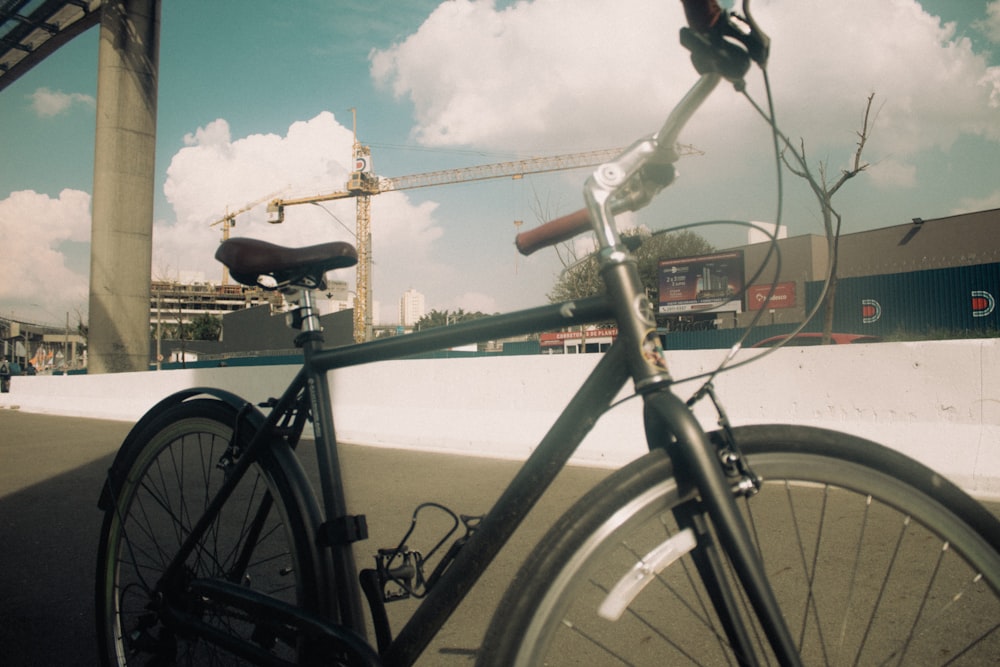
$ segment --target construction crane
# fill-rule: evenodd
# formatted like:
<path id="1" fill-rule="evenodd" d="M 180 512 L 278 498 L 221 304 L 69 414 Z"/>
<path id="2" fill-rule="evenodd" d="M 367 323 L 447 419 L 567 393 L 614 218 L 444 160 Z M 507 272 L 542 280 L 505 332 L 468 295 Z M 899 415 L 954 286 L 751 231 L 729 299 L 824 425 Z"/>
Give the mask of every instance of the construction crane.
<path id="1" fill-rule="evenodd" d="M 222 224 L 222 240 L 224 241 L 230 238 L 230 229 L 236 225 L 235 221 L 237 216 L 250 210 L 258 205 L 273 198 L 282 191 L 276 191 L 264 197 L 262 197 L 244 206 L 237 211 L 229 212 L 228 207 L 223 217 L 209 224 L 209 228 Z M 222 286 L 228 285 L 229 272 L 227 267 L 223 264 L 223 271 Z"/>
<path id="2" fill-rule="evenodd" d="M 386 192 L 507 177 L 518 178 L 527 174 L 551 172 L 598 165 L 614 158 L 622 152 L 622 148 L 608 149 L 546 157 L 533 158 L 462 168 L 429 172 L 391 178 L 379 177 L 371 172 L 371 149 L 358 141 L 355 128 L 353 148 L 354 168 L 343 190 L 330 193 L 296 198 L 271 200 L 268 205 L 269 222 L 276 224 L 283 222 L 285 207 L 303 204 L 311 204 L 354 197 L 357 201 L 356 238 L 358 258 L 354 315 L 354 340 L 361 343 L 372 338 L 371 245 L 370 196 Z M 690 146 L 678 145 L 678 155 L 703 154 Z"/>

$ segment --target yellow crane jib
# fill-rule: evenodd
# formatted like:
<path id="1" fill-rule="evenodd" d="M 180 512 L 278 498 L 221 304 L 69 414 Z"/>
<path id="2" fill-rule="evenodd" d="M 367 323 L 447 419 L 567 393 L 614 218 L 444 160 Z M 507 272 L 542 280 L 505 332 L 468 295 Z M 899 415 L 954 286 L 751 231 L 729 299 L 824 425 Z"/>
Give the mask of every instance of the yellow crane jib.
<path id="1" fill-rule="evenodd" d="M 371 305 L 370 265 L 371 261 L 370 197 L 385 192 L 507 177 L 519 178 L 528 174 L 558 171 L 599 165 L 618 156 L 624 149 L 618 148 L 533 158 L 462 168 L 436 171 L 390 178 L 377 177 L 372 171 L 370 148 L 354 140 L 354 168 L 342 191 L 290 199 L 272 199 L 267 206 L 268 222 L 278 224 L 283 222 L 285 208 L 293 205 L 310 204 L 352 197 L 357 198 L 357 227 L 356 242 L 359 260 L 358 264 L 354 332 L 355 340 L 359 342 L 370 339 L 372 327 L 370 319 Z M 677 145 L 678 156 L 703 154 L 691 146 Z"/>

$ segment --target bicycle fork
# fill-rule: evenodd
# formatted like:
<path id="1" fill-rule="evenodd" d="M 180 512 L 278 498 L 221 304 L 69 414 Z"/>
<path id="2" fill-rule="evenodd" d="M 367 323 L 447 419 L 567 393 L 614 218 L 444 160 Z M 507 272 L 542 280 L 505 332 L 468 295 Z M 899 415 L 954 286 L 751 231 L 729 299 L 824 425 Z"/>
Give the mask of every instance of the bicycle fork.
<path id="1" fill-rule="evenodd" d="M 680 484 L 692 484 L 698 489 L 701 507 L 705 509 L 713 525 L 722 549 L 727 555 L 744 590 L 781 665 L 802 665 L 796 645 L 787 627 L 748 529 L 739 512 L 732 487 L 716 455 L 716 450 L 689 409 L 679 398 L 669 391 L 658 391 L 645 396 L 645 418 L 647 437 L 650 443 L 665 443 Z M 737 608 L 736 596 L 724 583 L 724 565 L 714 549 L 701 510 L 682 511 L 677 518 L 683 528 L 689 528 L 698 536 L 699 546 L 693 553 L 693 557 L 740 664 L 756 665 L 750 635 Z M 667 423 L 673 426 L 669 432 L 666 427 Z"/>

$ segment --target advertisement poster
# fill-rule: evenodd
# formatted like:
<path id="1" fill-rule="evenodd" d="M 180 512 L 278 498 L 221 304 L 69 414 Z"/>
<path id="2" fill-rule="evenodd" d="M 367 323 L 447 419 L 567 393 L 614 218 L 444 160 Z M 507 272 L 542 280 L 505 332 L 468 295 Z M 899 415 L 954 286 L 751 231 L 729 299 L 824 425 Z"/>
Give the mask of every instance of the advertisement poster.
<path id="1" fill-rule="evenodd" d="M 742 300 L 738 298 L 744 288 L 744 258 L 742 250 L 710 255 L 669 260 L 660 260 L 659 265 L 659 314 L 681 314 L 708 311 L 729 311 L 742 312 Z"/>

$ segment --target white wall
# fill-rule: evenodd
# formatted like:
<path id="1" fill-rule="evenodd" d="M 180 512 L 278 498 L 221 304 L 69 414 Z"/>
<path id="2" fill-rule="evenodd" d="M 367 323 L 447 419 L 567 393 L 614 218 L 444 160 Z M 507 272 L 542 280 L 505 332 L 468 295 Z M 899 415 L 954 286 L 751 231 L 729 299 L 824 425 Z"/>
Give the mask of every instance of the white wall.
<path id="1" fill-rule="evenodd" d="M 969 340 L 784 349 L 757 362 L 718 376 L 715 384 L 733 423 L 788 422 L 823 426 L 853 433 L 888 445 L 926 463 L 980 497 L 1000 497 L 1000 340 Z M 393 361 L 347 369 L 334 373 L 334 407 L 340 439 L 375 446 L 402 447 L 506 458 L 525 458 L 599 358 L 595 355 L 567 355 Z M 269 366 L 103 375 L 15 377 L 10 394 L 0 394 L 0 406 L 34 412 L 133 421 L 167 393 L 191 386 L 218 386 L 257 402 L 278 393 L 293 375 L 294 366 Z M 585 465 L 616 466 L 642 454 L 644 447 L 639 401 L 629 401 L 605 416 L 585 442 L 574 460 Z M 674 377 L 680 378 L 708 371 L 721 361 L 725 351 L 679 351 L 670 355 Z M 707 428 L 715 424 L 715 417 L 704 404 L 695 411 Z M 682 383 L 678 390 L 685 398 L 695 390 L 695 383 Z M 756 352 L 742 352 L 738 359 L 748 358 Z"/>

